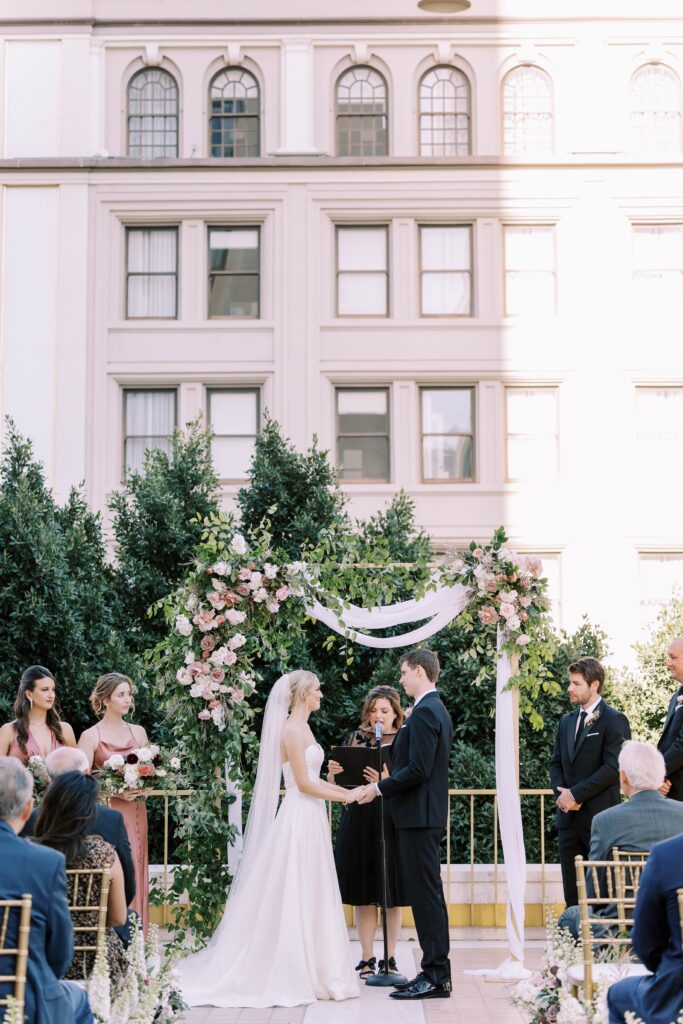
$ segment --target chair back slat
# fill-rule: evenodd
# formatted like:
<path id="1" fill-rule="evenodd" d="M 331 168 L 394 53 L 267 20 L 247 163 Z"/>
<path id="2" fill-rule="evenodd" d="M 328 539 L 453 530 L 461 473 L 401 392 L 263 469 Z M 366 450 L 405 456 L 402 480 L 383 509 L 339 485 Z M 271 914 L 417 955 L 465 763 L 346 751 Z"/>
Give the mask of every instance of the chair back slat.
<path id="1" fill-rule="evenodd" d="M 13 956 L 15 960 L 15 971 L 13 975 L 3 975 L 0 980 L 4 983 L 13 982 L 14 986 L 13 996 L 20 1020 L 24 1018 L 26 981 L 29 947 L 31 919 L 32 895 L 24 893 L 20 899 L 0 900 L 0 908 L 2 912 L 2 923 L 0 927 L 0 956 Z M 17 947 L 8 947 L 6 943 L 10 917 L 13 911 L 18 913 Z M 8 1006 L 8 997 L 0 998 L 0 1006 Z"/>
<path id="2" fill-rule="evenodd" d="M 66 870 L 67 878 L 73 882 L 69 905 L 76 941 L 73 953 L 92 953 L 96 955 L 101 950 L 105 952 L 107 907 L 108 897 L 111 881 L 111 872 L 109 867 L 92 869 L 79 868 Z M 97 913 L 97 923 L 83 922 L 83 915 Z M 97 895 L 96 884 L 100 880 L 99 896 Z M 90 942 L 85 940 L 85 934 L 92 937 Z M 77 941 L 80 936 L 84 936 L 84 942 Z"/>
<path id="3" fill-rule="evenodd" d="M 585 1002 L 590 1002 L 594 993 L 593 967 L 595 963 L 595 947 L 606 947 L 617 956 L 631 946 L 630 934 L 634 923 L 634 912 L 641 873 L 647 858 L 647 854 L 631 855 L 620 850 L 621 856 L 611 861 L 586 861 L 580 856 L 575 857 L 583 963 L 583 989 Z M 591 911 L 610 906 L 615 908 L 616 914 L 595 919 L 590 916 Z M 596 924 L 602 926 L 600 936 L 595 936 L 591 927 Z M 588 878 L 592 880 L 592 889 L 589 893 Z"/>

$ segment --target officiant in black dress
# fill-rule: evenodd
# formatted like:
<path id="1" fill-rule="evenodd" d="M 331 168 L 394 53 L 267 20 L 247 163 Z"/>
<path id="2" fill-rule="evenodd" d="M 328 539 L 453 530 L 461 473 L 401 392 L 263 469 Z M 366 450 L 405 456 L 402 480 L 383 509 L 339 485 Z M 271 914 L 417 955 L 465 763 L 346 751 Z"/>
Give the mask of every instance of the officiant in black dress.
<path id="1" fill-rule="evenodd" d="M 384 801 L 382 806 L 361 806 L 352 803 L 344 807 L 337 834 L 335 859 L 342 901 L 355 907 L 356 921 L 362 953 L 357 969 L 362 980 L 375 973 L 377 964 L 373 946 L 378 920 L 378 907 L 381 902 L 382 885 L 379 812 L 384 814 L 387 872 L 387 919 L 388 971 L 396 973 L 395 949 L 401 927 L 402 907 L 408 903 L 395 854 L 395 829 Z M 382 727 L 382 747 L 391 747 L 395 736 L 403 723 L 404 717 L 398 692 L 391 686 L 376 686 L 367 693 L 360 716 L 360 727 L 346 734 L 340 746 L 376 747 L 375 726 L 379 722 Z M 337 761 L 329 760 L 327 778 L 330 783 L 343 769 Z M 366 782 L 378 781 L 379 774 L 375 769 L 365 768 Z M 384 962 L 380 959 L 379 970 L 383 970 Z"/>

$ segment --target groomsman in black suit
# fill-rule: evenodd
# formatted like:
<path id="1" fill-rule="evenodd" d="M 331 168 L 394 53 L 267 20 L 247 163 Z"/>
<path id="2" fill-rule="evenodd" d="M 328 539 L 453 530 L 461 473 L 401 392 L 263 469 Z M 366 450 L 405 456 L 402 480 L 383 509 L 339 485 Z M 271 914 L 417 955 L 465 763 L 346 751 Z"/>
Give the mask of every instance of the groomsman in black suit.
<path id="1" fill-rule="evenodd" d="M 568 693 L 575 710 L 561 718 L 550 764 L 551 785 L 556 796 L 558 841 L 565 902 L 568 907 L 577 905 L 578 899 L 574 859 L 578 854 L 588 859 L 592 819 L 600 812 L 621 802 L 618 759 L 623 742 L 631 736 L 629 721 L 625 715 L 608 705 L 601 696 L 605 675 L 604 668 L 596 658 L 585 657 L 570 665 Z"/>
<path id="2" fill-rule="evenodd" d="M 672 677 L 679 686 L 671 698 L 662 735 L 658 742 L 658 748 L 664 756 L 666 773 L 666 779 L 664 785 L 660 791 L 672 799 L 683 801 L 683 639 L 674 639 L 668 649 L 667 656 L 667 664 Z"/>
<path id="3" fill-rule="evenodd" d="M 440 668 L 438 658 L 434 653 L 424 649 L 416 649 L 402 656 L 400 681 L 407 695 L 414 699 L 413 712 L 401 728 L 391 748 L 392 771 L 389 777 L 364 788 L 358 802 L 367 803 L 379 796 L 389 800 L 389 808 L 397 833 L 397 854 L 406 884 L 422 954 L 421 971 L 413 980 L 390 994 L 395 999 L 449 998 L 451 991 L 450 947 L 448 914 L 441 877 L 441 840 L 447 824 L 449 764 L 452 741 L 452 721 L 435 687 Z"/>

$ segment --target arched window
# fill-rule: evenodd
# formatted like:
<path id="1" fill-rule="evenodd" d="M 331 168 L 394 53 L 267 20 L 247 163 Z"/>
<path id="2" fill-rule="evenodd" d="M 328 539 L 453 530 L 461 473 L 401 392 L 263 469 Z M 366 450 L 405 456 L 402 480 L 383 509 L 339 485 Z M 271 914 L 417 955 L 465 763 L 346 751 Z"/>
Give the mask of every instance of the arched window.
<path id="1" fill-rule="evenodd" d="M 130 156 L 146 159 L 161 157 L 176 157 L 178 153 L 178 86 L 172 75 L 158 68 L 148 68 L 140 71 L 131 78 L 128 87 L 128 152 Z"/>
<path id="2" fill-rule="evenodd" d="M 388 115 L 386 82 L 380 73 L 369 67 L 352 67 L 340 76 L 337 83 L 337 106 L 336 123 L 338 156 L 383 156 L 388 154 Z"/>
<path id="3" fill-rule="evenodd" d="M 210 85 L 210 156 L 215 157 L 231 158 L 236 157 L 254 157 L 260 155 L 260 97 L 258 81 L 250 72 L 241 68 L 229 68 L 215 76 Z"/>
<path id="4" fill-rule="evenodd" d="M 636 152 L 679 152 L 681 148 L 681 119 L 680 82 L 674 71 L 664 65 L 651 63 L 640 68 L 632 77 L 630 91 L 631 149 Z"/>
<path id="5" fill-rule="evenodd" d="M 503 81 L 503 153 L 508 154 L 546 154 L 552 152 L 553 136 L 552 85 L 548 75 L 539 68 L 532 66 L 520 66 L 510 71 Z"/>
<path id="6" fill-rule="evenodd" d="M 426 156 L 442 156 L 465 155 L 471 153 L 470 120 L 470 85 L 468 79 L 461 71 L 449 66 L 441 66 L 430 69 L 421 79 L 419 89 L 419 112 L 420 154 Z"/>

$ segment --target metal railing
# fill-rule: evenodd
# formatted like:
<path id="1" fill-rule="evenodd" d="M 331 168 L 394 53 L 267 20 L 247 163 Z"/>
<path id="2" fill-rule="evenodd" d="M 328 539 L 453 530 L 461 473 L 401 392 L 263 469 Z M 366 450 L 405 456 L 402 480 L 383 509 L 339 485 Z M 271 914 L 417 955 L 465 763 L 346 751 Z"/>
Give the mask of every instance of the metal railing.
<path id="1" fill-rule="evenodd" d="M 458 865 L 469 865 L 468 887 L 469 891 L 470 924 L 472 925 L 475 903 L 476 829 L 476 812 L 478 808 L 475 802 L 479 798 L 493 801 L 493 828 L 492 843 L 493 859 L 489 862 L 493 868 L 493 906 L 498 906 L 501 883 L 499 853 L 498 802 L 496 789 L 448 789 L 448 813 L 446 831 L 446 902 L 452 905 L 452 803 L 455 798 L 467 799 L 469 807 L 469 857 L 467 862 L 457 861 Z M 164 899 L 162 904 L 163 922 L 167 923 L 170 906 L 168 901 L 170 864 L 169 859 L 170 815 L 170 801 L 192 795 L 193 790 L 168 791 L 155 790 L 146 792 L 147 798 L 163 798 L 163 866 L 162 880 Z M 537 799 L 539 803 L 539 839 L 540 861 L 541 902 L 545 905 L 547 893 L 546 866 L 546 798 L 554 798 L 551 789 L 520 789 L 520 796 L 523 802 L 527 798 Z M 328 803 L 328 819 L 333 829 L 332 803 Z"/>

